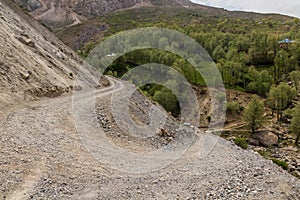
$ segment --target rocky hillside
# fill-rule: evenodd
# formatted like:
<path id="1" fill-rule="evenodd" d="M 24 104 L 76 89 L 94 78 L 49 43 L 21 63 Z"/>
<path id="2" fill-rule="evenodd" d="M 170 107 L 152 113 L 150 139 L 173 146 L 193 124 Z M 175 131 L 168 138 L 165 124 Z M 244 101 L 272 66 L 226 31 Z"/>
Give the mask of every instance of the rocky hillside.
<path id="1" fill-rule="evenodd" d="M 74 25 L 86 20 L 87 18 L 91 18 L 103 15 L 117 10 L 140 7 L 147 6 L 187 6 L 191 4 L 188 0 L 175 0 L 177 1 L 169 0 L 160 1 L 154 0 L 128 0 L 124 1 L 120 0 L 64 0 L 60 1 L 48 0 L 15 0 L 16 3 L 22 7 L 33 16 L 37 19 L 42 21 L 49 26 L 53 26 L 55 27 L 67 25 Z"/>
<path id="2" fill-rule="evenodd" d="M 89 19 L 104 15 L 115 11 L 127 9 L 131 9 L 143 7 L 163 7 L 161 8 L 179 7 L 189 9 L 199 9 L 206 13 L 219 14 L 228 14 L 226 10 L 201 5 L 193 3 L 188 0 L 129 0 L 125 1 L 119 0 L 64 0 L 60 1 L 48 0 L 13 0 L 22 7 L 30 14 L 35 18 L 41 21 L 49 27 L 54 28 L 68 26 L 72 26 L 86 21 Z"/>
<path id="3" fill-rule="evenodd" d="M 175 8 L 196 9 L 201 11 L 204 13 L 208 13 L 214 15 L 219 15 L 237 17 L 256 18 L 260 18 L 265 15 L 255 13 L 239 12 L 233 12 L 218 8 L 211 7 L 193 3 L 189 0 L 125 0 L 127 1 L 119 0 L 63 0 L 59 1 L 53 0 L 13 0 L 22 7 L 35 18 L 47 25 L 48 27 L 55 28 L 67 26 L 72 26 L 86 21 L 89 19 L 104 15 L 115 11 L 127 9 L 131 9 L 143 7 Z M 287 17 L 276 15 L 271 15 L 272 18 L 285 18 Z"/>
<path id="4" fill-rule="evenodd" d="M 66 92 L 70 92 L 74 89 L 73 80 L 76 76 L 78 70 L 88 69 L 80 58 L 70 49 L 61 42 L 51 33 L 48 30 L 22 11 L 19 7 L 6 0 L 2 0 L 0 3 L 0 79 L 0 104 L 1 109 L 8 104 L 15 104 L 20 101 L 25 100 L 29 100 L 44 96 L 51 97 L 58 96 Z M 87 70 L 84 74 L 90 74 Z M 90 80 L 91 84 L 94 81 Z"/>

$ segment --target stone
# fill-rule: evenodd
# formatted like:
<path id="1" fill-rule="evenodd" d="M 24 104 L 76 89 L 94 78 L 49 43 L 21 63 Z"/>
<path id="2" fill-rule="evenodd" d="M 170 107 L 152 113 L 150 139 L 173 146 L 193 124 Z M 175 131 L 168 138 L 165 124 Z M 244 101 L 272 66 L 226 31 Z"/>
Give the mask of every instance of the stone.
<path id="1" fill-rule="evenodd" d="M 99 81 L 100 85 L 106 87 L 110 85 L 110 83 L 108 79 L 104 76 L 101 76 L 100 80 Z"/>
<path id="2" fill-rule="evenodd" d="M 259 146 L 259 141 L 255 139 L 251 138 L 248 140 L 250 145 Z"/>
<path id="3" fill-rule="evenodd" d="M 30 71 L 25 72 L 19 71 L 20 74 L 23 79 L 28 80 L 29 79 L 31 74 L 33 73 Z"/>
<path id="4" fill-rule="evenodd" d="M 278 140 L 278 136 L 271 132 L 265 131 L 261 131 L 254 133 L 252 136 L 252 138 L 258 140 L 261 145 L 266 146 L 271 146 L 277 144 Z"/>
<path id="5" fill-rule="evenodd" d="M 23 37 L 17 37 L 18 40 L 24 44 L 31 47 L 35 47 L 35 44 L 31 39 Z"/>

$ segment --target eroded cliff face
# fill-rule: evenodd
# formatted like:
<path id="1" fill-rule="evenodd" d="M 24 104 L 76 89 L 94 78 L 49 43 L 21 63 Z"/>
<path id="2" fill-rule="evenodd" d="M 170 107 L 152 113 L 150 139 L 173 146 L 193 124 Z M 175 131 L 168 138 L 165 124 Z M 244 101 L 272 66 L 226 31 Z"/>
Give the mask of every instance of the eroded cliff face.
<path id="1" fill-rule="evenodd" d="M 42 7 L 42 4 L 38 1 L 40 0 L 15 0 L 15 2 L 26 10 L 26 11 L 31 12 L 38 9 Z"/>
<path id="2" fill-rule="evenodd" d="M 188 0 L 125 0 L 127 1 L 121 0 L 63 0 L 59 1 L 51 0 L 13 0 L 22 7 L 34 17 L 39 20 L 40 20 L 48 26 L 51 27 L 57 27 L 75 25 L 82 22 L 88 19 L 103 15 L 114 11 L 139 7 L 152 6 L 180 6 L 187 7 L 193 4 Z"/>
<path id="3" fill-rule="evenodd" d="M 84 70 L 83 74 L 87 75 L 87 77 L 94 77 L 92 69 L 86 64 L 70 49 L 66 46 L 55 36 L 44 27 L 25 13 L 10 1 L 6 0 L 1 0 L 0 3 L 0 89 L 0 108 L 8 105 L 13 104 L 26 100 L 30 100 L 41 97 L 55 97 L 67 92 L 71 92 L 74 88 L 74 80 L 77 76 L 77 72 Z M 93 80 L 90 81 L 92 86 Z"/>
<path id="4" fill-rule="evenodd" d="M 101 0 L 103 1 L 95 0 L 90 0 L 88 1 L 78 1 L 78 3 L 74 6 L 74 10 L 77 14 L 82 15 L 89 18 L 92 17 L 103 15 L 116 10 L 128 8 L 132 7 L 144 1 L 140 0 L 129 0 L 125 1 L 117 0 Z"/>

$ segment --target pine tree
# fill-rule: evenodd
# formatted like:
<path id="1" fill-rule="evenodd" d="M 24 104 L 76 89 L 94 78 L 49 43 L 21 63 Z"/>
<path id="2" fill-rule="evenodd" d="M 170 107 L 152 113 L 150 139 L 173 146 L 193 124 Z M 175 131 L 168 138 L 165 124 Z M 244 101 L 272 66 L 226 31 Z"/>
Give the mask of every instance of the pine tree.
<path id="1" fill-rule="evenodd" d="M 245 110 L 243 114 L 243 119 L 247 126 L 247 127 L 251 129 L 252 134 L 259 128 L 263 125 L 264 117 L 264 106 L 262 101 L 256 96 L 249 102 L 249 103 Z"/>
<path id="2" fill-rule="evenodd" d="M 282 82 L 276 87 L 272 87 L 269 93 L 268 98 L 268 103 L 269 107 L 273 110 L 273 114 L 275 111 L 277 114 L 277 121 L 279 121 L 281 119 L 283 111 L 291 104 L 293 99 L 296 95 L 296 91 L 295 89 L 290 87 L 287 83 Z"/>
<path id="3" fill-rule="evenodd" d="M 296 70 L 290 73 L 290 77 L 293 82 L 294 85 L 296 89 L 297 92 L 299 89 L 300 74 L 300 71 L 298 70 Z"/>
<path id="4" fill-rule="evenodd" d="M 293 117 L 291 121 L 290 129 L 295 135 L 296 133 L 296 144 L 297 146 L 300 139 L 300 104 L 299 104 L 294 108 L 292 117 Z"/>

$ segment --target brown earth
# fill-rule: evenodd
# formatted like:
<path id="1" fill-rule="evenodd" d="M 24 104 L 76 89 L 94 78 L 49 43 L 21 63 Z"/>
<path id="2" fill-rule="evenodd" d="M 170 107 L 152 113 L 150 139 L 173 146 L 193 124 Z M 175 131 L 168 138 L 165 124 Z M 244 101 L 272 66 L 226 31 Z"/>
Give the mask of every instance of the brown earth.
<path id="1" fill-rule="evenodd" d="M 90 74 L 96 74 L 91 68 L 80 59 L 71 49 L 66 46 L 44 27 L 27 15 L 19 8 L 8 1 L 2 0 L 0 6 L 1 11 L 0 18 L 0 104 L 1 109 L 8 105 L 15 104 L 20 101 L 36 99 L 38 97 L 53 97 L 70 92 L 74 89 L 74 80 L 77 76 L 78 71 L 82 72 L 81 74 L 86 77 Z M 87 80 L 92 85 L 97 85 L 98 78 L 93 80 Z"/>
<path id="2" fill-rule="evenodd" d="M 75 25 L 80 23 L 85 22 L 89 19 L 104 15 L 109 13 L 126 9 L 136 9 L 142 7 L 174 7 L 179 7 L 187 9 L 195 9 L 200 10 L 204 13 L 209 13 L 213 15 L 219 15 L 237 17 L 256 18 L 260 18 L 265 15 L 255 13 L 241 12 L 233 12 L 218 8 L 211 7 L 193 3 L 188 0 L 128 0 L 124 1 L 120 0 L 65 0 L 58 1 L 52 0 L 33 0 L 29 1 L 25 0 L 14 0 L 17 4 L 21 6 L 35 18 L 43 22 L 49 27 L 55 28 Z M 279 15 L 270 15 L 269 17 L 286 19 L 290 17 Z"/>

